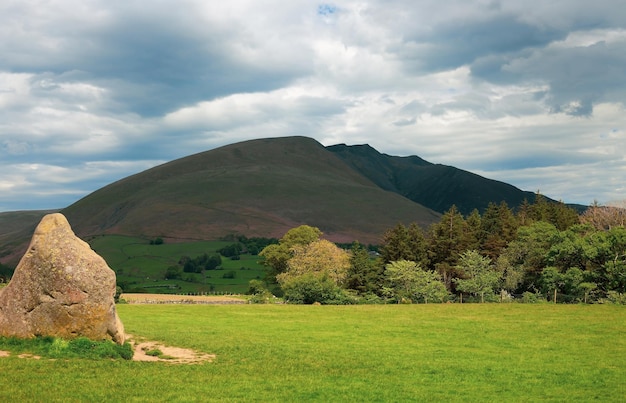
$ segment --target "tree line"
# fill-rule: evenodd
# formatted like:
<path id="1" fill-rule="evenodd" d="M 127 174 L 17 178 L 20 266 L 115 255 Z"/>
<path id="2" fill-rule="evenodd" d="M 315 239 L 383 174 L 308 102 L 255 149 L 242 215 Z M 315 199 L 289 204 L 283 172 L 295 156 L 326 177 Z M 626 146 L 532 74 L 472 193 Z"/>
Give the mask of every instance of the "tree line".
<path id="1" fill-rule="evenodd" d="M 356 242 L 347 250 L 321 238 L 322 232 L 315 227 L 303 226 L 290 230 L 276 244 L 268 245 L 260 252 L 269 271 L 265 284 L 251 284 L 252 292 L 282 294 L 287 302 L 298 303 L 422 303 L 456 301 L 498 301 L 609 302 L 626 303 L 626 230 L 624 226 L 624 209 L 593 204 L 582 214 L 562 203 L 552 203 L 538 193 L 533 203 L 525 202 L 514 210 L 504 202 L 497 204 L 491 203 L 481 215 L 476 209 L 465 217 L 453 206 L 441 216 L 441 220 L 425 230 L 414 224 L 399 224 L 384 233 L 375 257 L 368 248 Z"/>

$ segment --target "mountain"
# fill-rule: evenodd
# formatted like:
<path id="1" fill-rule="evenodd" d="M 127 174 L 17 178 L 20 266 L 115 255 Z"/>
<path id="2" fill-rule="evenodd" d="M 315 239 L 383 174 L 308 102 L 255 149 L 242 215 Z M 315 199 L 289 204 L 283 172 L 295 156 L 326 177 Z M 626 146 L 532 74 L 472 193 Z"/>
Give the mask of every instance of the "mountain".
<path id="1" fill-rule="evenodd" d="M 86 237 L 106 233 L 165 237 L 177 239 L 213 239 L 230 234 L 242 234 L 249 236 L 280 237 L 289 229 L 302 224 L 318 226 L 330 240 L 350 242 L 356 239 L 364 243 L 378 242 L 383 232 L 399 222 L 407 223 L 415 221 L 425 226 L 439 219 L 438 214 L 396 193 L 384 190 L 356 171 L 313 139 L 302 137 L 253 140 L 230 145 L 176 160 L 118 181 L 90 194 L 62 211 L 80 236 Z"/>
<path id="2" fill-rule="evenodd" d="M 164 164 L 115 182 L 92 193 L 63 210 L 77 235 L 83 238 L 104 234 L 117 234 L 150 237 L 161 237 L 171 240 L 216 239 L 229 234 L 242 234 L 247 236 L 280 237 L 288 230 L 304 223 L 320 228 L 329 240 L 343 242 L 379 243 L 383 232 L 399 223 L 416 222 L 424 227 L 439 220 L 440 215 L 454 203 L 465 215 L 475 208 L 482 210 L 491 202 L 505 201 L 512 207 L 519 205 L 525 198 L 532 202 L 535 194 L 522 191 L 508 184 L 492 180 L 449 166 L 433 164 L 416 156 L 396 157 L 380 153 L 368 145 L 348 146 L 344 144 L 326 147 L 312 139 L 304 137 L 288 137 L 246 141 L 199 153 Z M 0 261 L 14 265 L 24 252 L 36 224 L 47 211 L 0 213 Z"/>
<path id="3" fill-rule="evenodd" d="M 507 183 L 485 178 L 470 172 L 450 166 L 430 163 L 416 156 L 398 157 L 380 153 L 368 145 L 349 146 L 344 144 L 326 147 L 354 169 L 362 174 L 383 189 L 397 193 L 413 201 L 443 214 L 454 204 L 462 214 L 467 215 L 475 209 L 483 212 L 490 202 L 499 203 L 504 200 L 511 208 L 520 205 L 525 199 L 531 202 L 536 198 L 534 193 L 521 190 Z"/>

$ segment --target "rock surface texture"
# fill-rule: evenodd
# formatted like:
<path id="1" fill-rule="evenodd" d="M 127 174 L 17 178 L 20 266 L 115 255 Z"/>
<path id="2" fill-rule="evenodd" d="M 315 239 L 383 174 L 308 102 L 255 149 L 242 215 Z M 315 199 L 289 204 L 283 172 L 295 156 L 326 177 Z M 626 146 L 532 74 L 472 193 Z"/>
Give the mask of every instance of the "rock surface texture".
<path id="1" fill-rule="evenodd" d="M 19 263 L 9 284 L 0 291 L 0 335 L 27 338 L 39 336 L 53 336 L 65 338 L 85 337 L 95 340 L 109 339 L 122 344 L 125 337 L 124 329 L 115 309 L 114 297 L 116 286 L 116 277 L 103 258 L 93 251 L 88 244 L 75 236 L 66 218 L 61 213 L 45 215 L 37 227 L 27 251 Z"/>

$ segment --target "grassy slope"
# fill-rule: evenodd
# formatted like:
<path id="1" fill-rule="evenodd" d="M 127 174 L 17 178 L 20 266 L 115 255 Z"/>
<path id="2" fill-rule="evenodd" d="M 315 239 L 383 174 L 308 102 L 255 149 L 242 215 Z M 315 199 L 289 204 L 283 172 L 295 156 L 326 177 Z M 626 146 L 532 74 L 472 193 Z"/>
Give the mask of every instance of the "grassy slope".
<path id="1" fill-rule="evenodd" d="M 206 253 L 210 255 L 214 253 L 219 249 L 232 243 L 216 241 L 199 241 L 180 243 L 168 243 L 160 245 L 150 245 L 146 239 L 114 235 L 108 235 L 94 238 L 90 240 L 91 247 L 106 260 L 108 264 L 116 273 L 117 283 L 124 286 L 124 290 L 142 289 L 147 292 L 162 293 L 204 293 L 213 292 L 246 293 L 249 287 L 249 281 L 253 279 L 264 279 L 266 269 L 258 263 L 259 256 L 241 255 L 241 260 L 232 260 L 222 257 L 222 270 L 207 271 L 204 275 L 183 273 L 183 277 L 193 277 L 196 282 L 190 282 L 179 279 L 164 280 L 164 276 L 167 268 L 172 265 L 176 265 L 182 256 L 196 257 Z M 224 274 L 235 271 L 235 278 L 224 278 Z"/>
<path id="2" fill-rule="evenodd" d="M 406 157 L 391 156 L 380 153 L 367 145 L 353 146 L 341 145 L 327 147 L 348 164 L 383 188 L 401 194 L 414 201 L 441 213 L 447 211 L 454 203 L 462 214 L 469 214 L 474 209 L 484 210 L 491 201 L 497 204 L 505 200 L 509 206 L 514 207 L 522 203 L 525 198 L 531 203 L 535 198 L 532 192 L 523 191 L 509 184 L 479 176 L 473 173 L 450 166 L 430 163 L 416 156 Z"/>
<path id="3" fill-rule="evenodd" d="M 260 401 L 544 401 L 589 401 L 620 402 L 626 394 L 626 340 L 622 337 L 626 330 L 626 310 L 618 306 L 487 304 L 382 306 L 147 306 L 123 305 L 117 307 L 128 332 L 139 336 L 218 355 L 215 362 L 192 366 L 177 366 L 160 363 L 78 360 L 36 360 L 13 357 L 0 359 L 3 378 L 0 400 L 27 401 Z"/>
<path id="4" fill-rule="evenodd" d="M 116 182 L 91 194 L 63 211 L 78 234 L 83 236 L 104 233 L 114 233 L 130 235 L 162 236 L 183 239 L 214 239 L 232 233 L 240 233 L 249 236 L 281 237 L 288 229 L 304 223 L 318 227 L 331 239 L 341 241 L 377 242 L 382 233 L 399 222 L 416 222 L 427 225 L 438 219 L 437 214 L 397 194 L 384 191 L 352 169 L 314 140 L 301 137 L 255 140 L 236 144 L 177 160 Z"/>

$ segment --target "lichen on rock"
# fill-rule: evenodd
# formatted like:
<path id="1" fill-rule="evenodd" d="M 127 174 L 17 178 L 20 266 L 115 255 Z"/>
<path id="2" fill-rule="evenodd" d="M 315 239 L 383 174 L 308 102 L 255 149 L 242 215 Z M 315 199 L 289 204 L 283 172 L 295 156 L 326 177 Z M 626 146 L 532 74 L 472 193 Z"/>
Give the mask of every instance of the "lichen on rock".
<path id="1" fill-rule="evenodd" d="M 35 230 L 31 243 L 18 265 L 9 284 L 0 291 L 0 335 L 27 338 L 39 336 L 53 336 L 66 338 L 85 337 L 95 340 L 110 339 L 120 344 L 124 342 L 124 328 L 116 312 L 114 300 L 116 285 L 115 274 L 102 257 L 92 250 L 89 245 L 74 234 L 66 218 L 60 213 L 45 215 Z"/>

